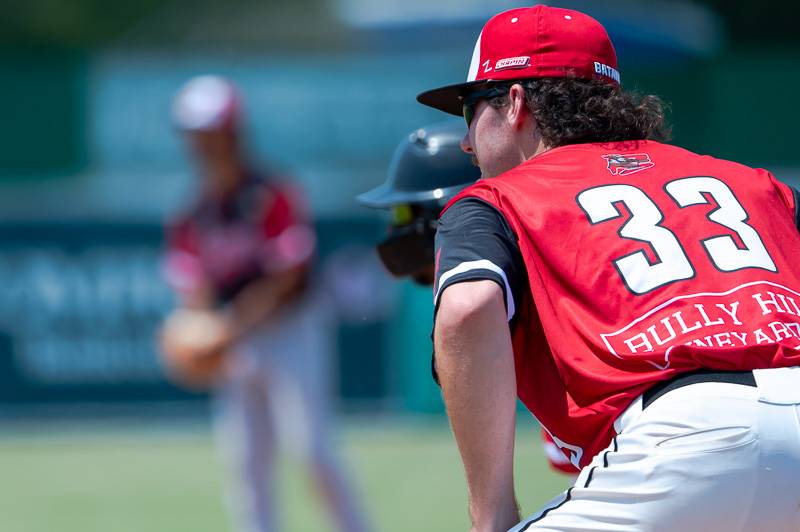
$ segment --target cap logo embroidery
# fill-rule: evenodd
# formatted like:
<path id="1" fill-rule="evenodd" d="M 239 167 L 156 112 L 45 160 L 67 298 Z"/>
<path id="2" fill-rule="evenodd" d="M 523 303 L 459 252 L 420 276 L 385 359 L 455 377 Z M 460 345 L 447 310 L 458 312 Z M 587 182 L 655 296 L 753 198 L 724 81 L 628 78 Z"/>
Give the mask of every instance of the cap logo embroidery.
<path id="1" fill-rule="evenodd" d="M 507 69 L 520 68 L 524 68 L 528 66 L 530 62 L 530 56 L 520 56 L 518 57 L 514 57 L 501 59 L 496 62 L 494 69 L 497 71 Z"/>
<path id="2" fill-rule="evenodd" d="M 651 168 L 655 166 L 647 153 L 640 154 L 630 154 L 626 155 L 616 154 L 610 154 L 601 156 L 607 161 L 607 169 L 613 175 L 618 175 L 625 176 L 637 172 Z"/>
<path id="3" fill-rule="evenodd" d="M 484 66 L 484 73 L 487 73 L 492 70 L 492 67 L 490 65 L 491 60 L 487 59 L 483 64 L 482 62 L 482 66 Z"/>

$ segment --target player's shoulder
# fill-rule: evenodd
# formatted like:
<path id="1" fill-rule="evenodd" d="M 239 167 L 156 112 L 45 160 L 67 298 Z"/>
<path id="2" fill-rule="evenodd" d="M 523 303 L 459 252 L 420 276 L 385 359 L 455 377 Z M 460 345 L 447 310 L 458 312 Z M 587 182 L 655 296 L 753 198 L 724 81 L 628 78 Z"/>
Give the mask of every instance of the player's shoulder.
<path id="1" fill-rule="evenodd" d="M 654 140 L 631 140 L 611 142 L 576 144 L 557 147 L 531 159 L 513 171 L 508 175 L 515 176 L 525 173 L 528 178 L 535 176 L 545 177 L 562 176 L 569 173 L 575 176 L 599 173 L 624 176 L 652 168 L 670 172 L 682 169 L 701 171 L 705 169 L 722 171 L 730 175 L 746 175 L 754 173 L 767 173 L 766 170 L 750 167 L 745 164 L 708 154 L 699 153 L 677 145 Z"/>
<path id="2" fill-rule="evenodd" d="M 654 143 L 653 144 L 658 146 L 666 155 L 677 158 L 694 160 L 701 164 L 724 166 L 743 171 L 748 171 L 763 172 L 763 169 L 752 167 L 740 162 L 728 159 L 711 154 L 700 153 L 675 145 L 663 143 Z"/>
<path id="3" fill-rule="evenodd" d="M 270 171 L 253 172 L 251 179 L 252 186 L 260 192 L 264 198 L 270 201 L 277 201 L 280 203 L 285 203 L 297 208 L 305 205 L 305 194 L 303 188 L 293 179 L 287 174 L 283 172 L 275 170 L 268 170 Z"/>
<path id="4" fill-rule="evenodd" d="M 518 169 L 522 172 L 544 174 L 572 174 L 585 170 L 591 173 L 599 169 L 612 169 L 617 165 L 633 167 L 654 164 L 654 159 L 689 159 L 701 156 L 678 146 L 654 140 L 625 140 L 621 141 L 569 144 L 553 148 L 532 158 Z"/>
<path id="5" fill-rule="evenodd" d="M 498 193 L 494 186 L 496 183 L 491 182 L 497 178 L 488 179 L 483 178 L 465 188 L 448 201 L 440 212 L 440 218 L 454 209 L 452 208 L 457 205 L 459 210 L 469 210 L 477 208 L 479 210 L 484 206 L 487 208 L 492 208 L 498 199 Z"/>
<path id="6" fill-rule="evenodd" d="M 681 169 L 685 175 L 704 176 L 714 176 L 736 189 L 755 191 L 768 189 L 772 190 L 775 184 L 775 178 L 769 170 L 763 168 L 749 166 L 743 163 L 709 154 L 697 153 L 681 147 L 663 144 L 667 148 L 665 162 L 670 163 L 666 168 L 671 169 Z"/>

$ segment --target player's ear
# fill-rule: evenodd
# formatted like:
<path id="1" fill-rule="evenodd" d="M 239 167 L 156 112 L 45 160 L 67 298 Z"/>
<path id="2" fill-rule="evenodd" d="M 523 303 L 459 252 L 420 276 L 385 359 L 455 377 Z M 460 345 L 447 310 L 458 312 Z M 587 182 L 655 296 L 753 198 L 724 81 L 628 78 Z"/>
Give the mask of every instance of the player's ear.
<path id="1" fill-rule="evenodd" d="M 524 88 L 519 84 L 513 84 L 510 90 L 508 97 L 509 103 L 507 113 L 508 120 L 515 129 L 521 129 L 528 118 L 530 114 L 526 101 Z"/>

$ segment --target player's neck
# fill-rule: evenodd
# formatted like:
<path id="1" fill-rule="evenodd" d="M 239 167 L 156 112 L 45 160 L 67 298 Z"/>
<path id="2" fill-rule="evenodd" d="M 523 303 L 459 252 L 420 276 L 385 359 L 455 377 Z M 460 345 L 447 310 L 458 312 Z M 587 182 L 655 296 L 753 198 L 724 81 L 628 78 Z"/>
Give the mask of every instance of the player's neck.
<path id="1" fill-rule="evenodd" d="M 532 130 L 521 132 L 520 138 L 518 143 L 522 160 L 526 161 L 543 153 L 551 149 L 552 148 L 546 145 L 538 127 L 533 127 Z"/>

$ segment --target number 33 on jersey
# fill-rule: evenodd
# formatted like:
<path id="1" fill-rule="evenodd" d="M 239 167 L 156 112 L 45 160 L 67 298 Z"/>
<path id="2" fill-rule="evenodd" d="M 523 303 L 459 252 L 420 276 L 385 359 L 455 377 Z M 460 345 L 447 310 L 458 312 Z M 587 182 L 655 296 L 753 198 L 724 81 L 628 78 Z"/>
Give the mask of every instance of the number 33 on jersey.
<path id="1" fill-rule="evenodd" d="M 497 177 L 479 181 L 454 198 L 450 205 L 472 196 L 496 208 L 513 231 L 524 267 L 522 289 L 506 298 L 517 310 L 510 327 L 514 349 L 519 397 L 557 440 L 582 451 L 570 455 L 581 464 L 608 444 L 613 434 L 613 422 L 626 406 L 656 381 L 670 378 L 675 372 L 702 368 L 730 370 L 800 365 L 800 233 L 797 228 L 794 190 L 774 179 L 770 173 L 652 141 L 570 145 L 552 149 Z"/>
<path id="2" fill-rule="evenodd" d="M 601 186 L 581 192 L 576 199 L 593 225 L 624 216 L 615 204 L 622 203 L 631 215 L 619 230 L 620 237 L 639 241 L 649 245 L 657 261 L 652 264 L 643 250 L 613 261 L 629 289 L 636 294 L 643 294 L 669 283 L 694 277 L 696 273 L 676 235 L 661 225 L 665 218 L 658 206 L 640 189 L 628 184 L 614 184 Z M 716 205 L 715 210 L 699 215 L 729 231 L 702 241 L 710 260 L 719 271 L 730 272 L 745 268 L 760 268 L 775 272 L 776 267 L 757 232 L 747 222 L 749 216 L 728 186 L 718 179 L 711 177 L 688 177 L 668 182 L 664 189 L 680 208 L 698 205 Z"/>

